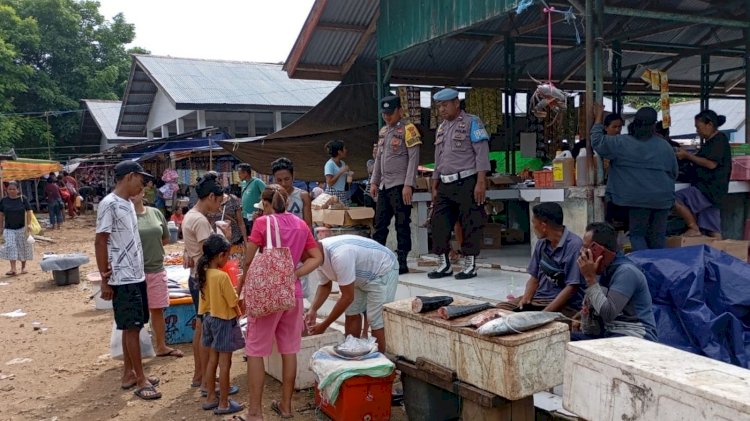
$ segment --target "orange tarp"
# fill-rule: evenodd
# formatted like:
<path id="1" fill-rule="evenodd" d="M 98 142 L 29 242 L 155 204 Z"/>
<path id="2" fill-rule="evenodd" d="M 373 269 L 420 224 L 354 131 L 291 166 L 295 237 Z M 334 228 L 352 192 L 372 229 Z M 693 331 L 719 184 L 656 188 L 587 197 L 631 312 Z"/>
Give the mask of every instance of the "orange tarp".
<path id="1" fill-rule="evenodd" d="M 12 160 L 0 161 L 0 178 L 6 181 L 11 180 L 25 180 L 43 177 L 51 172 L 57 172 L 62 171 L 63 167 L 59 162 L 53 161 L 26 159 L 20 159 L 18 160 Z"/>

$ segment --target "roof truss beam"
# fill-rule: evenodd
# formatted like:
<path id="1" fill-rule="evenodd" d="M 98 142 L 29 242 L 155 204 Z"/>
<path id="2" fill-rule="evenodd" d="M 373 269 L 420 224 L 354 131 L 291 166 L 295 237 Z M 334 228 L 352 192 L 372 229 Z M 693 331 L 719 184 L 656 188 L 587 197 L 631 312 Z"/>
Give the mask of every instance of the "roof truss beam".
<path id="1" fill-rule="evenodd" d="M 629 16 L 641 18 L 653 19 L 698 24 L 705 24 L 723 27 L 727 27 L 745 29 L 750 28 L 750 22 L 745 20 L 738 20 L 715 17 L 698 14 L 687 14 L 653 10 L 645 10 L 613 6 L 605 6 L 604 9 L 605 14 L 623 16 Z"/>
<path id="2" fill-rule="evenodd" d="M 377 23 L 379 15 L 379 9 L 375 13 L 364 32 L 360 37 L 356 45 L 347 59 L 341 67 L 341 73 L 342 77 L 347 74 L 356 60 L 364 50 L 375 32 L 377 27 Z"/>
<path id="3" fill-rule="evenodd" d="M 333 31 L 354 32 L 362 33 L 368 31 L 368 26 L 355 25 L 339 23 L 331 22 L 318 22 L 316 29 L 321 30 Z"/>

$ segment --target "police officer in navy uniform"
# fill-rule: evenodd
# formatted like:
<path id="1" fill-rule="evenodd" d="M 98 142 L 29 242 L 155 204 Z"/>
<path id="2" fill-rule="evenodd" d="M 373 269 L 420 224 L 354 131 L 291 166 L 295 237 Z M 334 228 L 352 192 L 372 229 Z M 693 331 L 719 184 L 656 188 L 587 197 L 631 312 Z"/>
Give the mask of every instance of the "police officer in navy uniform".
<path id="1" fill-rule="evenodd" d="M 460 246 L 465 258 L 465 268 L 455 275 L 455 279 L 470 279 L 477 275 L 476 257 L 480 251 L 486 217 L 484 208 L 486 189 L 486 173 L 490 172 L 489 151 L 489 137 L 481 120 L 477 117 L 461 110 L 457 90 L 446 88 L 436 93 L 433 98 L 437 103 L 440 115 L 444 120 L 437 129 L 435 144 L 435 170 L 432 177 L 433 212 L 431 222 L 433 252 L 439 256 L 439 266 L 427 276 L 432 279 L 441 278 L 453 274 L 449 257 L 451 231 L 456 221 L 460 221 L 463 228 L 463 241 Z"/>
<path id="2" fill-rule="evenodd" d="M 373 239 L 385 246 L 391 220 L 395 215 L 395 226 L 397 238 L 397 252 L 400 274 L 408 273 L 407 257 L 412 245 L 410 228 L 413 190 L 415 185 L 421 142 L 421 137 L 418 130 L 412 123 L 402 120 L 402 110 L 399 96 L 386 96 L 381 101 L 381 113 L 386 125 L 381 128 L 375 154 L 375 162 L 369 191 L 377 200 Z"/>

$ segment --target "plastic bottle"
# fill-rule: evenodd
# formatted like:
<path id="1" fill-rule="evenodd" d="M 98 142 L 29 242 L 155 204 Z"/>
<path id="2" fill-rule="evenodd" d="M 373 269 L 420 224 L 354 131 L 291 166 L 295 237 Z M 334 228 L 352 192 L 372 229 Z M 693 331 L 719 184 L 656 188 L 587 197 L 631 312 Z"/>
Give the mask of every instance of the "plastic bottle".
<path id="1" fill-rule="evenodd" d="M 587 186 L 591 184 L 589 180 L 589 166 L 586 148 L 582 148 L 579 153 L 577 157 L 575 162 L 576 186 Z"/>
<path id="2" fill-rule="evenodd" d="M 560 188 L 569 187 L 575 185 L 575 177 L 574 173 L 575 169 L 575 161 L 570 151 L 564 151 L 557 154 L 556 158 L 553 161 L 553 187 Z"/>

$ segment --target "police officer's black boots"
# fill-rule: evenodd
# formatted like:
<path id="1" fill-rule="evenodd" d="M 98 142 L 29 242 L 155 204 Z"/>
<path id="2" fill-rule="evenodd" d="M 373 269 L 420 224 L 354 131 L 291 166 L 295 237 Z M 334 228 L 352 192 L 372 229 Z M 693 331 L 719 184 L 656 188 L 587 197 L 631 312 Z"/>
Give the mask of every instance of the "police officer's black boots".
<path id="1" fill-rule="evenodd" d="M 428 273 L 428 278 L 433 279 L 437 279 L 445 277 L 452 275 L 452 270 L 450 261 L 448 253 L 446 253 L 438 256 L 438 267 L 433 271 Z"/>
<path id="2" fill-rule="evenodd" d="M 464 270 L 463 270 L 455 275 L 455 279 L 459 280 L 463 280 L 472 278 L 477 276 L 476 256 L 467 255 L 464 259 Z"/>
<path id="3" fill-rule="evenodd" d="M 404 274 L 409 273 L 409 269 L 408 267 L 407 260 L 408 252 L 402 251 L 397 251 L 398 260 L 399 268 L 399 274 Z"/>

